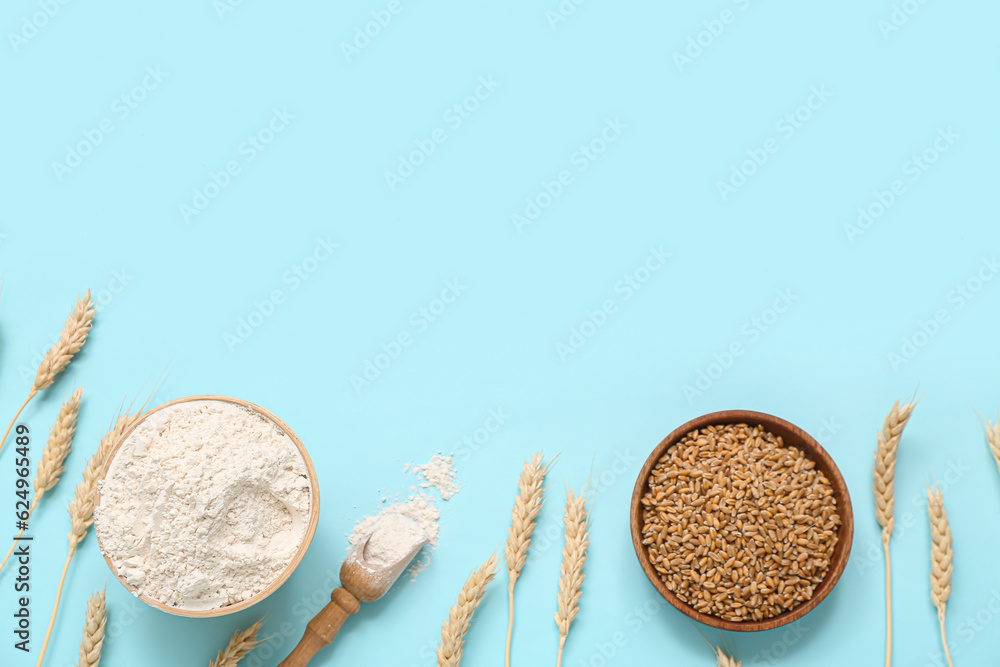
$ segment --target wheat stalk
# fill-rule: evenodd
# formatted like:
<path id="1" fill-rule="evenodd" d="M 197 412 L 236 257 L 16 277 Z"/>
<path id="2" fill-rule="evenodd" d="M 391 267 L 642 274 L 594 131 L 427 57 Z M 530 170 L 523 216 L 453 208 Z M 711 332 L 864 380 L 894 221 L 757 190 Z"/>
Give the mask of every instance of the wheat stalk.
<path id="1" fill-rule="evenodd" d="M 128 428 L 138 421 L 145 406 L 142 406 L 134 415 L 128 411 L 120 412 L 114 425 L 103 437 L 95 453 L 88 462 L 84 471 L 82 480 L 75 489 L 74 498 L 70 501 L 68 509 L 71 522 L 71 530 L 68 535 L 69 549 L 60 580 L 47 631 L 39 655 L 36 667 L 41 667 L 56 619 L 62 592 L 69 567 L 80 543 L 85 537 L 89 528 L 93 523 L 93 514 L 96 502 L 98 480 L 103 478 L 110 453 L 116 443 Z"/>
<path id="2" fill-rule="evenodd" d="M 80 648 L 78 667 L 99 667 L 105 635 L 105 629 L 107 617 L 107 610 L 105 602 L 105 590 L 92 595 L 88 602 L 85 627 Z"/>
<path id="3" fill-rule="evenodd" d="M 949 666 L 953 666 L 947 642 L 945 628 L 945 618 L 947 603 L 951 593 L 951 581 L 953 570 L 953 547 L 952 534 L 944 505 L 942 492 L 937 488 L 928 488 L 928 512 L 932 538 L 931 559 L 931 573 L 930 577 L 932 601 L 937 610 L 943 646 Z"/>
<path id="4" fill-rule="evenodd" d="M 531 455 L 530 460 L 526 461 L 518 482 L 518 492 L 512 512 L 512 519 L 505 548 L 505 555 L 509 578 L 508 592 L 509 608 L 509 619 L 506 644 L 505 663 L 506 667 L 510 667 L 510 661 L 514 612 L 514 588 L 524 566 L 537 518 L 544 501 L 544 482 L 546 475 L 552 464 L 544 465 L 544 455 L 540 452 Z"/>
<path id="5" fill-rule="evenodd" d="M 437 650 L 437 667 L 459 667 L 462 658 L 465 638 L 473 616 L 484 596 L 487 587 L 496 575 L 497 559 L 495 553 L 475 572 L 468 578 L 460 592 L 456 604 L 451 608 L 448 619 L 442 626 L 441 644 Z"/>
<path id="6" fill-rule="evenodd" d="M 95 313 L 95 305 L 88 290 L 84 296 L 78 299 L 64 326 L 59 340 L 46 353 L 37 371 L 35 380 L 27 397 L 15 414 L 0 441 L 1 450 L 11 429 L 24 409 L 36 394 L 48 387 L 54 382 L 56 376 L 67 367 L 72 359 L 85 343 L 92 325 Z"/>
<path id="7" fill-rule="evenodd" d="M 237 667 L 240 660 L 256 648 L 263 641 L 258 639 L 257 635 L 265 620 L 261 620 L 243 631 L 237 631 L 231 639 L 225 650 L 219 653 L 215 661 L 211 662 L 209 667 Z"/>
<path id="8" fill-rule="evenodd" d="M 586 560 L 589 543 L 588 525 L 589 517 L 585 496 L 577 496 L 571 489 L 567 489 L 566 513 L 564 518 L 565 528 L 565 539 L 559 584 L 558 609 L 555 618 L 560 636 L 556 667 L 561 667 L 563 652 L 570 627 L 578 613 L 584 575 L 583 571 Z"/>
<path id="9" fill-rule="evenodd" d="M 883 427 L 878 434 L 878 445 L 874 456 L 873 475 L 873 485 L 876 519 L 882 527 L 882 542 L 885 556 L 886 578 L 886 667 L 891 666 L 892 632 L 891 578 L 890 538 L 894 528 L 894 481 L 899 441 L 916 404 L 911 401 L 902 406 L 896 401 L 884 421 Z"/>
<path id="10" fill-rule="evenodd" d="M 55 486 L 64 470 L 63 464 L 71 449 L 83 390 L 78 388 L 62 405 L 57 419 L 50 432 L 47 443 L 40 459 L 34 483 L 35 494 L 28 511 L 28 521 L 44 494 Z M 11 549 L 0 565 L 1 572 L 16 548 L 25 529 L 22 528 L 15 539 Z"/>
<path id="11" fill-rule="evenodd" d="M 742 662 L 737 660 L 732 656 L 727 654 L 720 648 L 715 647 L 717 662 L 717 667 L 742 667 Z"/>

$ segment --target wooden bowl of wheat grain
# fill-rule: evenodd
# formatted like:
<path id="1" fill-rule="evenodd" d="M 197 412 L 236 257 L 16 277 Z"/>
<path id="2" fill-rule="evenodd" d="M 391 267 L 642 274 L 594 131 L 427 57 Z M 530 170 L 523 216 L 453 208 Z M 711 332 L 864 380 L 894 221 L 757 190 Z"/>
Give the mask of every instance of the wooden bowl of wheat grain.
<path id="1" fill-rule="evenodd" d="M 817 606 L 829 595 L 841 577 L 849 558 L 853 537 L 853 513 L 847 485 L 833 460 L 818 442 L 803 430 L 784 420 L 768 414 L 741 410 L 729 410 L 703 415 L 680 426 L 662 440 L 649 456 L 639 474 L 635 485 L 631 504 L 630 521 L 634 548 L 640 564 L 652 584 L 669 603 L 689 617 L 708 626 L 723 630 L 746 632 L 769 630 L 788 624 L 801 618 Z M 784 446 L 797 448 L 825 477 L 832 489 L 840 522 L 836 542 L 825 574 L 808 599 L 782 613 L 758 620 L 729 620 L 700 611 L 670 590 L 651 560 L 650 547 L 644 543 L 643 497 L 648 492 L 651 474 L 664 455 L 689 434 L 711 426 L 738 425 L 758 426 L 781 439 Z"/>
<path id="2" fill-rule="evenodd" d="M 115 577 L 130 593 L 150 606 L 167 613 L 183 617 L 198 618 L 217 617 L 236 613 L 252 607 L 268 597 L 284 584 L 302 561 L 313 539 L 318 523 L 320 511 L 319 485 L 314 466 L 302 441 L 286 423 L 269 411 L 253 403 L 241 399 L 216 395 L 201 395 L 182 398 L 167 402 L 145 413 L 123 433 L 110 452 L 104 472 L 106 476 L 115 457 L 134 430 L 153 414 L 172 406 L 185 402 L 214 401 L 230 403 L 251 411 L 270 421 L 293 442 L 305 465 L 310 485 L 310 514 L 303 538 L 292 560 L 279 576 L 265 588 L 248 599 L 222 607 L 204 610 L 193 610 L 167 605 L 142 593 L 124 579 L 118 572 L 112 560 L 101 544 L 101 553 Z M 101 501 L 99 492 L 94 505 L 100 507 Z M 100 546 L 100 532 L 95 531 Z"/>

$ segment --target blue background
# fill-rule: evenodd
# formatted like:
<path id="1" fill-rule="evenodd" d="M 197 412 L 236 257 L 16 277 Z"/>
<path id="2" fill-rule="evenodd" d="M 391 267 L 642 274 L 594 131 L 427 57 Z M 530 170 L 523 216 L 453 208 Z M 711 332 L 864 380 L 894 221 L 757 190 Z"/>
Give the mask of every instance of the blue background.
<path id="1" fill-rule="evenodd" d="M 200 621 L 167 616 L 134 602 L 110 575 L 90 535 L 72 568 L 46 665 L 75 665 L 87 595 L 107 583 L 111 618 L 103 665 L 207 665 L 233 632 L 266 614 L 269 643 L 244 665 L 277 665 L 330 588 L 352 523 L 413 482 L 402 465 L 454 450 L 465 489 L 442 507 L 441 540 L 429 569 L 362 611 L 315 664 L 432 665 L 439 627 L 464 580 L 504 540 L 521 463 L 532 451 L 561 452 L 517 597 L 516 661 L 551 665 L 557 646 L 555 612 L 564 485 L 594 484 L 592 543 L 580 614 L 566 647 L 566 666 L 616 664 L 664 655 L 674 664 L 713 664 L 699 627 L 661 603 L 635 561 L 627 521 L 628 502 L 640 463 L 663 436 L 690 417 L 729 407 L 770 411 L 814 433 L 837 459 L 853 495 L 857 527 L 852 560 L 832 597 L 788 631 L 726 637 L 748 664 L 842 665 L 848 659 L 881 660 L 884 638 L 883 575 L 870 489 L 875 434 L 893 401 L 920 389 L 922 400 L 901 443 L 894 556 L 896 664 L 933 665 L 941 644 L 928 592 L 929 546 L 923 483 L 935 471 L 944 487 L 957 553 L 948 629 L 958 664 L 985 665 L 999 650 L 1000 482 L 975 413 L 997 414 L 997 280 L 984 281 L 997 246 L 997 4 L 982 2 L 845 2 L 583 3 L 481 3 L 444 7 L 425 2 L 311 3 L 90 3 L 14 0 L 2 10 L 4 91 L 2 265 L 7 275 L 0 306 L 0 407 L 12 416 L 75 297 L 89 287 L 103 299 L 91 340 L 67 373 L 25 412 L 38 452 L 63 396 L 76 384 L 87 387 L 79 433 L 64 479 L 35 515 L 32 608 L 38 649 L 66 550 L 66 505 L 86 460 L 123 399 L 143 398 L 166 370 L 151 403 L 207 392 L 257 401 L 290 423 L 306 444 L 320 473 L 324 509 L 313 547 L 291 580 L 264 604 L 235 616 Z M 485 665 L 501 661 L 507 608 L 503 573 L 475 618 L 464 664 Z M 403 332 L 412 339 L 370 385 L 351 384 L 390 342 Z M 0 512 L 13 524 L 13 452 L 0 455 Z M 426 326 L 410 314 L 432 305 L 450 279 L 464 286 L 459 297 Z M 386 176 L 432 135 L 445 140 L 391 188 Z M 498 408 L 510 416 L 478 449 L 460 449 Z M 0 616 L 10 625 L 15 597 L 10 571 L 0 575 Z M 33 666 L 1 627 L 0 663 Z M 671 254 L 661 269 L 644 273 L 651 247 Z M 319 237 L 339 245 L 326 261 L 312 261 Z M 267 133 L 275 111 L 294 116 L 273 136 Z M 596 141 L 609 121 L 621 128 L 610 144 Z M 457 104 L 474 108 L 460 124 L 447 112 Z M 784 313 L 769 312 L 781 290 L 790 297 Z M 881 216 L 857 228 L 859 206 Z M 629 294 L 624 277 L 646 281 Z M 718 182 L 741 184 L 723 197 Z M 251 134 L 271 143 L 250 150 Z"/>

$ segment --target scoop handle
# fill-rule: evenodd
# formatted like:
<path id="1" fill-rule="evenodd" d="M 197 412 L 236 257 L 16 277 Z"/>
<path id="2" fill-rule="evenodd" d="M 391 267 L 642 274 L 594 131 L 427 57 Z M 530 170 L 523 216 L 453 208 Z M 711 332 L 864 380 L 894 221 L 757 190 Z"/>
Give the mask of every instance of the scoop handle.
<path id="1" fill-rule="evenodd" d="M 308 623 L 303 637 L 293 651 L 284 661 L 280 663 L 279 667 L 305 667 L 319 651 L 329 645 L 334 639 L 348 617 L 358 612 L 360 605 L 358 600 L 354 595 L 344 588 L 336 588 L 331 595 L 331 601 Z"/>

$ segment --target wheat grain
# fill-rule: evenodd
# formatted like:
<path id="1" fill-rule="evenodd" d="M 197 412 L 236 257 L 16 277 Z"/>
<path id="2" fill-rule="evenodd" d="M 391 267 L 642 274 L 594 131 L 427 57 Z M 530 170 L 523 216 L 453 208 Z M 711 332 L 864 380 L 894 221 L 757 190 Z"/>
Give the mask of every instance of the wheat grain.
<path id="1" fill-rule="evenodd" d="M 518 482 L 518 492 L 512 512 L 512 519 L 505 548 L 505 554 L 509 578 L 508 592 L 509 618 L 505 657 L 505 667 L 510 667 L 510 661 L 514 611 L 514 588 L 524 566 L 537 518 L 544 501 L 544 481 L 552 462 L 545 466 L 543 453 L 532 454 L 525 463 Z"/>
<path id="2" fill-rule="evenodd" d="M 0 441 L 1 450 L 11 429 L 24 409 L 36 394 L 51 385 L 57 375 L 67 367 L 72 359 L 85 343 L 92 325 L 95 313 L 95 305 L 88 290 L 84 296 L 78 299 L 63 328 L 60 338 L 46 353 L 36 373 L 36 377 L 27 397 L 15 414 Z"/>
<path id="3" fill-rule="evenodd" d="M 79 654 L 78 667 L 99 667 L 105 635 L 105 629 L 107 617 L 107 612 L 105 596 L 105 590 L 92 595 L 88 601 L 85 626 Z"/>
<path id="4" fill-rule="evenodd" d="M 82 389 L 78 389 L 62 405 L 57 419 L 50 432 L 48 441 L 40 459 L 34 483 L 35 492 L 26 521 L 30 519 L 35 509 L 46 492 L 52 489 L 59 480 L 64 469 L 63 464 L 70 451 L 76 428 L 76 423 L 82 396 Z M 11 549 L 0 565 L 1 572 L 16 548 L 25 529 L 22 528 L 15 539 Z"/>
<path id="5" fill-rule="evenodd" d="M 459 667 L 462 658 L 466 635 L 475 612 L 483 598 L 487 587 L 496 575 L 497 558 L 494 554 L 475 572 L 468 578 L 460 592 L 456 604 L 451 608 L 448 618 L 442 626 L 441 643 L 437 651 L 437 667 Z"/>
<path id="6" fill-rule="evenodd" d="M 85 537 L 89 528 L 93 523 L 93 514 L 96 501 L 98 481 L 103 477 L 110 453 L 115 444 L 128 428 L 141 418 L 143 406 L 137 413 L 132 414 L 128 411 L 120 412 L 113 427 L 103 437 L 95 453 L 88 462 L 85 468 L 82 481 L 78 484 L 68 508 L 71 524 L 68 555 L 64 565 L 47 631 L 39 655 L 36 667 L 41 667 L 56 619 L 67 573 L 79 545 Z"/>
<path id="7" fill-rule="evenodd" d="M 243 631 L 237 631 L 233 636 L 224 651 L 219 652 L 216 660 L 211 662 L 209 667 L 237 667 L 240 660 L 256 648 L 263 641 L 258 639 L 257 635 L 263 624 L 264 620 L 262 619 Z"/>
<path id="8" fill-rule="evenodd" d="M 726 654 L 721 648 L 715 647 L 717 662 L 717 667 L 742 667 L 742 662 L 736 660 L 733 656 Z"/>
<path id="9" fill-rule="evenodd" d="M 588 527 L 589 517 L 585 495 L 577 496 L 571 489 L 567 489 L 566 513 L 564 518 L 565 530 L 565 539 L 559 584 L 558 609 L 555 618 L 560 636 L 557 658 L 557 667 L 561 666 L 563 651 L 570 627 L 578 614 L 584 576 L 583 570 L 585 565 L 589 543 Z"/>
<path id="10" fill-rule="evenodd" d="M 892 613 L 890 540 L 894 527 L 894 492 L 895 470 L 898 453 L 898 446 L 903 432 L 911 416 L 916 404 L 911 401 L 902 406 L 896 401 L 884 421 L 883 427 L 878 434 L 873 469 L 873 487 L 876 519 L 882 528 L 882 542 L 885 556 L 886 586 L 886 667 L 891 666 L 892 638 Z"/>
<path id="11" fill-rule="evenodd" d="M 946 608 L 951 592 L 951 582 L 953 571 L 953 546 L 952 535 L 941 491 L 937 488 L 928 488 L 928 513 L 932 537 L 931 560 L 931 573 L 930 577 L 932 601 L 937 610 L 943 646 L 948 663 L 951 667 L 952 662 L 946 638 L 945 625 Z"/>
<path id="12" fill-rule="evenodd" d="M 651 564 L 668 590 L 699 612 L 732 621 L 759 621 L 782 614 L 810 599 L 829 570 L 842 524 L 833 487 L 827 477 L 800 448 L 785 445 L 783 439 L 757 425 L 740 423 L 707 426 L 689 433 L 662 455 L 651 471 L 642 498 L 642 543 Z"/>

